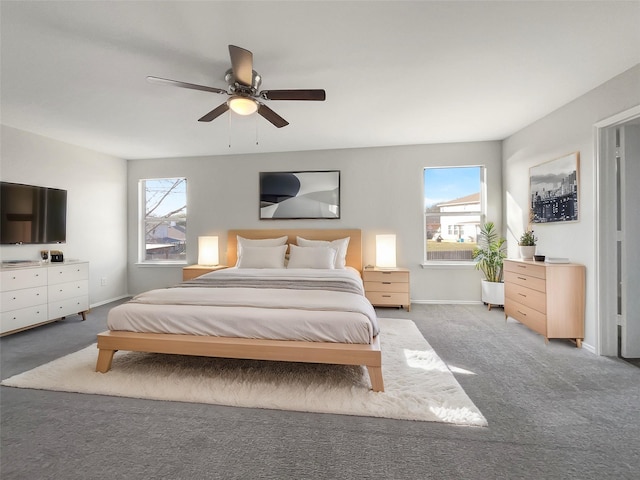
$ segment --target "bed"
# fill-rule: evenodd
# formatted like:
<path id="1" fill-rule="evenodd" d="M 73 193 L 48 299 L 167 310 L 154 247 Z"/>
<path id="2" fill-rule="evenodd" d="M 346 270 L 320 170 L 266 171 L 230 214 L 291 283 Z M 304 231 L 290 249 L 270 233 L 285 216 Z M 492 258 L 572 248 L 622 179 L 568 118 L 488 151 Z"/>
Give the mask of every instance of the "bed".
<path id="1" fill-rule="evenodd" d="M 210 273 L 171 288 L 146 292 L 111 310 L 108 319 L 109 330 L 98 335 L 97 346 L 99 350 L 96 371 L 105 373 L 110 370 L 115 352 L 119 350 L 245 359 L 353 365 L 363 365 L 368 370 L 372 391 L 384 391 L 379 333 L 375 311 L 364 295 L 360 273 L 362 269 L 361 231 L 357 229 L 267 229 L 263 230 L 229 230 L 227 241 L 227 264 L 235 267 Z M 251 242 L 286 237 L 289 254 L 289 269 L 253 268 L 251 257 L 259 252 L 261 263 L 266 256 L 263 252 L 282 251 L 275 247 L 261 250 Z M 342 253 L 342 268 L 309 268 L 305 261 L 338 263 L 340 240 L 348 237 L 349 241 Z M 318 241 L 335 243 L 331 247 L 338 248 L 338 258 L 317 260 L 327 252 L 326 245 L 316 245 Z M 298 236 L 304 246 L 297 247 Z M 241 240 L 241 253 L 237 248 Z"/>

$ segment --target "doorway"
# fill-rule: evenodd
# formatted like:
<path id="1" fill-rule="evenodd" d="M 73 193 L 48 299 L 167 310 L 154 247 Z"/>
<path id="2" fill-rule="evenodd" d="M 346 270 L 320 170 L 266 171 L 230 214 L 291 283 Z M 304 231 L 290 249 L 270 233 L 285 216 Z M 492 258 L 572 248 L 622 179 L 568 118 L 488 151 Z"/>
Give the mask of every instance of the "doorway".
<path id="1" fill-rule="evenodd" d="M 597 247 L 598 260 L 597 265 L 598 317 L 600 336 L 598 351 L 601 355 L 618 356 L 640 366 L 640 295 L 637 287 L 640 283 L 640 250 L 637 243 L 640 238 L 640 217 L 637 206 L 640 202 L 640 106 L 596 125 L 598 144 L 597 179 L 598 184 Z"/>

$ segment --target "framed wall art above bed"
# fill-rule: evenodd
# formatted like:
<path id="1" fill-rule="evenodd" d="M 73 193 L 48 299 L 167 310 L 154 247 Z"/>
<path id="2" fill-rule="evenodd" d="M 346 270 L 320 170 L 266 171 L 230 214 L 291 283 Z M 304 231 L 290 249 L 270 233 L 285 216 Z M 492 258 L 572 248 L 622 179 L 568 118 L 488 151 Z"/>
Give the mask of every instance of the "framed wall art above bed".
<path id="1" fill-rule="evenodd" d="M 260 172 L 260 200 L 259 211 L 260 219 L 340 219 L 340 171 L 301 171 L 299 172 Z"/>

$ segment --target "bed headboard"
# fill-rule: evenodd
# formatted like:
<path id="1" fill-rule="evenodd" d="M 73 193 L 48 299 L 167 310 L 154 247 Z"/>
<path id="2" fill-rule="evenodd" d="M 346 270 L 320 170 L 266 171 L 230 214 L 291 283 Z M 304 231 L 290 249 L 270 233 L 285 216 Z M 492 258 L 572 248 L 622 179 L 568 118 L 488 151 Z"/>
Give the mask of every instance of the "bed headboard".
<path id="1" fill-rule="evenodd" d="M 296 237 L 299 236 L 307 239 L 316 240 L 333 240 L 350 237 L 346 258 L 346 264 L 361 272 L 362 270 L 362 238 L 360 229 L 249 229 L 235 230 L 228 230 L 227 245 L 227 265 L 232 266 L 236 264 L 237 256 L 237 237 L 238 235 L 244 238 L 255 239 L 275 238 L 287 235 L 289 244 L 296 244 Z"/>

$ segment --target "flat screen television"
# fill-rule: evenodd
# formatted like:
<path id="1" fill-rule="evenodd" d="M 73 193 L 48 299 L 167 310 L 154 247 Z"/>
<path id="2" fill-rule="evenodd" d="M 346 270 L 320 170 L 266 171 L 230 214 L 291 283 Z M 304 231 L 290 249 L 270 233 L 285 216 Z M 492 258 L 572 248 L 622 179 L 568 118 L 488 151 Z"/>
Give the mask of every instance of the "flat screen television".
<path id="1" fill-rule="evenodd" d="M 66 243 L 67 190 L 6 182 L 0 182 L 0 244 L 37 244 Z"/>

